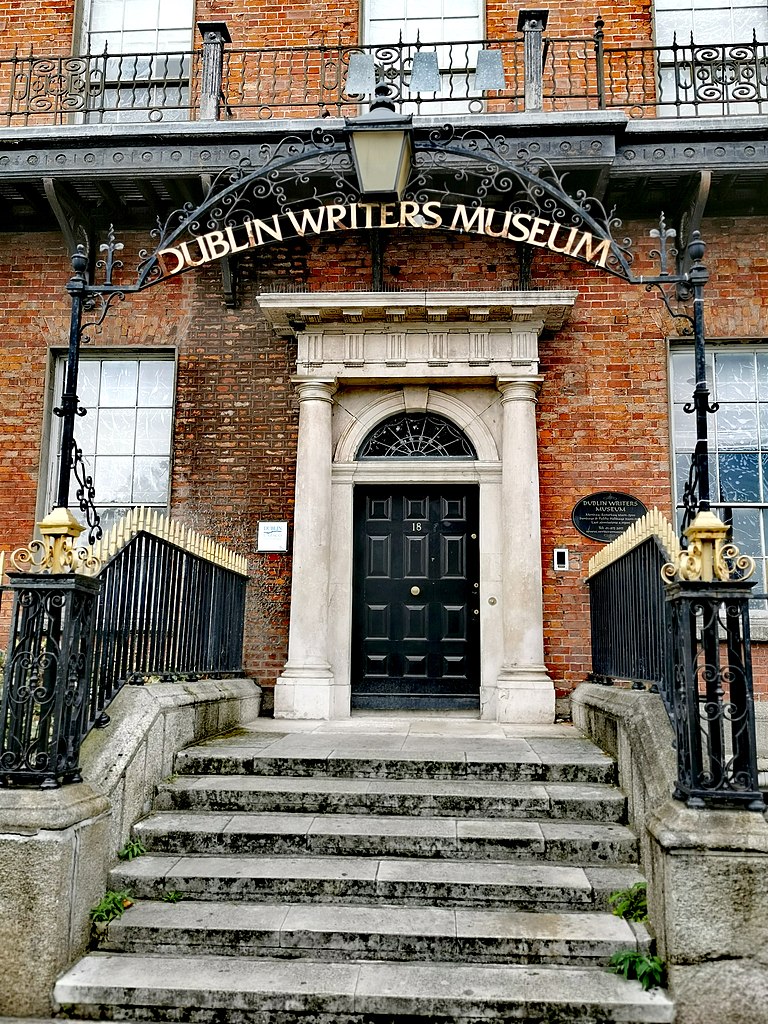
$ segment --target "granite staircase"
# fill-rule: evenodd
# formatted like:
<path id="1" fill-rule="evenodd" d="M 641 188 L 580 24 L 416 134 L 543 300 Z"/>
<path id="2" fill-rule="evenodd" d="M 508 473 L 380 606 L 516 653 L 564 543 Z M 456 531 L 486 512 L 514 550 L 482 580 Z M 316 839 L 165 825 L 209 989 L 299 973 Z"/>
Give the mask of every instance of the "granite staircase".
<path id="1" fill-rule="evenodd" d="M 609 955 L 618 949 L 649 950 L 650 938 L 643 925 L 630 924 L 609 913 L 608 895 L 639 880 L 636 838 L 625 823 L 625 799 L 615 786 L 615 764 L 570 727 L 504 727 L 472 721 L 401 719 L 380 716 L 333 724 L 256 721 L 250 729 L 181 752 L 176 775 L 159 789 L 154 812 L 134 827 L 148 853 L 113 869 L 110 888 L 130 891 L 135 904 L 109 926 L 98 948 L 73 967 L 55 985 L 59 1015 L 89 1019 L 192 1021 L 202 1024 L 373 1024 L 500 1021 L 559 1022 L 672 1022 L 675 1013 L 667 996 L 606 972 Z"/>

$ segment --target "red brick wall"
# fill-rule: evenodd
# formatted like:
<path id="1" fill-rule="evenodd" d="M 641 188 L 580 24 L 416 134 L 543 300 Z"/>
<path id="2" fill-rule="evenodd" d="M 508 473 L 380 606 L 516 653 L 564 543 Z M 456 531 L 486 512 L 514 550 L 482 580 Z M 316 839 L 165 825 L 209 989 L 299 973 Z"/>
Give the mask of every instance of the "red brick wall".
<path id="1" fill-rule="evenodd" d="M 272 682 L 285 660 L 290 582 L 290 557 L 254 553 L 258 520 L 291 518 L 297 415 L 290 375 L 295 366 L 295 342 L 272 333 L 254 301 L 261 288 L 292 286 L 331 290 L 368 286 L 371 254 L 365 237 L 349 235 L 293 243 L 250 254 L 241 265 L 241 308 L 225 310 L 216 268 L 194 271 L 123 303 L 107 319 L 96 346 L 175 347 L 179 362 L 172 490 L 172 514 L 248 555 L 252 577 L 248 607 L 247 666 L 261 681 Z M 562 696 L 589 671 L 587 591 L 584 582 L 588 558 L 600 547 L 576 532 L 569 517 L 576 500 L 597 489 L 622 489 L 670 513 L 665 338 L 671 327 L 659 299 L 600 271 L 539 251 L 532 266 L 534 288 L 577 287 L 581 292 L 569 323 L 556 336 L 545 335 L 539 344 L 543 382 L 538 409 L 540 455 L 546 659 Z M 0 392 L 5 397 L 0 415 L 0 549 L 9 550 L 30 538 L 37 490 L 47 348 L 67 343 L 67 262 L 58 236 L 0 237 L 0 273 L 5 283 L 0 299 L 3 332 Z M 387 284 L 403 288 L 516 288 L 518 270 L 516 250 L 504 242 L 435 233 L 400 232 L 388 238 L 383 259 Z M 712 281 L 707 290 L 707 325 L 709 337 L 762 337 L 768 293 L 768 259 L 763 255 L 760 221 L 706 223 Z M 552 548 L 567 547 L 572 555 L 570 572 L 552 572 Z M 761 691 L 767 694 L 768 655 L 755 645 Z M 640 242 L 646 226 L 630 224 L 629 231 Z"/>

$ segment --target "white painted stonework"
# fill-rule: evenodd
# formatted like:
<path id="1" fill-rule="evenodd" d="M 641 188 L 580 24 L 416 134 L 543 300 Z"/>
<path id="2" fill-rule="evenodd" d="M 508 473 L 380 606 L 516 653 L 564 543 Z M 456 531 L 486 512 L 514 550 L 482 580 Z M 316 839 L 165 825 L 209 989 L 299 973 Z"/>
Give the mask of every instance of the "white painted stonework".
<path id="1" fill-rule="evenodd" d="M 578 295 L 574 292 L 456 292 L 264 294 L 258 302 L 279 330 L 294 329 L 298 339 L 296 384 L 300 401 L 289 657 L 275 690 L 276 717 L 334 720 L 350 715 L 353 554 L 353 487 L 361 484 L 454 483 L 478 484 L 480 500 L 480 717 L 501 722 L 550 722 L 554 719 L 555 689 L 544 665 L 539 494 L 535 407 L 541 377 L 538 372 L 538 338 L 544 328 L 560 328 Z M 479 457 L 472 462 L 438 459 L 357 461 L 358 448 L 376 424 L 402 411 L 439 413 L 457 425 L 470 439 Z"/>

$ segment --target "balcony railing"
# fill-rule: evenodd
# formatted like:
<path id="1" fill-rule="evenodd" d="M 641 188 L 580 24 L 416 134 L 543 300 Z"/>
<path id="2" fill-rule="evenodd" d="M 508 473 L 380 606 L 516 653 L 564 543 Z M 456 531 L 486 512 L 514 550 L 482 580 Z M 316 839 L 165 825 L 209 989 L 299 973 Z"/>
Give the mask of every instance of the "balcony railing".
<path id="1" fill-rule="evenodd" d="M 223 37 L 188 53 L 98 54 L 53 57 L 30 52 L 0 59 L 0 119 L 7 125 L 91 123 L 201 119 L 351 116 L 367 98 L 357 71 L 361 57 L 371 58 L 376 82 L 390 85 L 398 110 L 426 114 L 622 109 L 634 117 L 664 118 L 701 115 L 768 114 L 768 42 L 698 44 L 694 42 L 624 47 L 605 45 L 602 20 L 598 19 L 594 34 L 581 37 L 548 37 L 537 31 L 535 47 L 526 49 L 522 33 L 515 38 L 430 44 L 398 42 L 388 46 L 316 46 L 251 49 L 225 47 Z"/>

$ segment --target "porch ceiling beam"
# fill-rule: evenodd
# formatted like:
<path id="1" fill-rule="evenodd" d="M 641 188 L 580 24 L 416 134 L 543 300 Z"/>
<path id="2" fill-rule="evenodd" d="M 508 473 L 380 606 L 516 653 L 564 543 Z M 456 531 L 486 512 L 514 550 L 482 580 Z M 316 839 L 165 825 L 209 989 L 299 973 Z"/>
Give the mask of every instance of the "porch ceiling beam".
<path id="1" fill-rule="evenodd" d="M 47 177 L 42 179 L 45 193 L 63 236 L 68 251 L 71 255 L 76 251 L 78 244 L 84 243 L 88 249 L 91 230 L 90 218 L 85 215 L 83 200 L 63 181 Z"/>
<path id="2" fill-rule="evenodd" d="M 96 187 L 104 202 L 110 214 L 121 220 L 125 215 L 127 208 L 126 204 L 113 186 L 107 180 L 100 180 L 96 182 Z"/>
<path id="3" fill-rule="evenodd" d="M 44 197 L 37 191 L 33 185 L 18 182 L 13 185 L 14 190 L 33 210 L 35 215 L 46 220 L 50 219 L 51 211 L 51 207 Z"/>
<path id="4" fill-rule="evenodd" d="M 163 219 L 163 214 L 164 204 L 152 183 L 142 178 L 137 178 L 136 182 L 136 186 L 146 203 L 152 217 L 161 220 Z"/>

